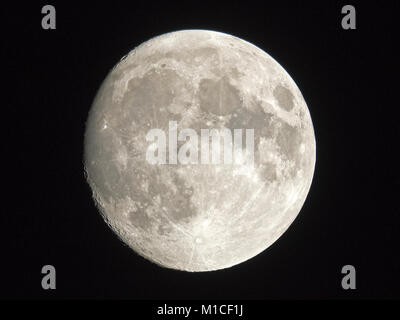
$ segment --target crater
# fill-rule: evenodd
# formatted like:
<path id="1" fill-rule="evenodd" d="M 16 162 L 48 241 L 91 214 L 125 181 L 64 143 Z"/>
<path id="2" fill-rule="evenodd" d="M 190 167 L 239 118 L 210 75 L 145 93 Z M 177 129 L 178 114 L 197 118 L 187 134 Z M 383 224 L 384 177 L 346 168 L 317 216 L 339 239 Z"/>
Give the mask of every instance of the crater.
<path id="1" fill-rule="evenodd" d="M 286 111 L 290 111 L 293 109 L 294 105 L 294 97 L 291 91 L 285 87 L 281 85 L 279 85 L 274 89 L 273 94 L 277 101 L 279 106 Z"/>

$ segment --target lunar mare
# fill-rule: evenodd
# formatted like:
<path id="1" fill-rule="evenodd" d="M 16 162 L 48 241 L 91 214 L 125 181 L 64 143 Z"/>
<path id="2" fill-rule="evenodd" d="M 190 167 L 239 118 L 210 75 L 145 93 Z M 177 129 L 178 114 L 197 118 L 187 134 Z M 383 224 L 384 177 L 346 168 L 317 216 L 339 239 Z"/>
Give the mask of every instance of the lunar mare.
<path id="1" fill-rule="evenodd" d="M 315 138 L 310 114 L 301 92 L 286 71 L 268 54 L 248 42 L 227 34 L 202 30 L 186 30 L 166 34 L 152 39 L 134 49 L 115 66 L 101 85 L 91 108 L 86 126 L 84 146 L 84 163 L 87 180 L 92 190 L 96 204 L 105 220 L 122 241 L 143 257 L 164 267 L 189 271 L 207 271 L 228 268 L 254 257 L 275 242 L 287 229 L 299 213 L 309 191 L 315 167 Z M 200 135 L 201 129 L 254 129 L 254 165 L 216 164 L 172 164 L 154 165 L 146 161 L 146 133 L 155 127 L 168 132 L 169 121 L 176 121 L 178 129 L 191 128 Z"/>

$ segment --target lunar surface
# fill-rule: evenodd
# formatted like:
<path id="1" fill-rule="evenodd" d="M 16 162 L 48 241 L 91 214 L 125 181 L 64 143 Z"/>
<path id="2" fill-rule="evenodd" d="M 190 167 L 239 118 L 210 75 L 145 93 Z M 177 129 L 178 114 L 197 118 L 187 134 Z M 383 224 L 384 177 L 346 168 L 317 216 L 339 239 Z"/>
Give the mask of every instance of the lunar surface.
<path id="1" fill-rule="evenodd" d="M 140 255 L 161 266 L 186 271 L 207 271 L 228 268 L 252 258 L 273 244 L 287 229 L 299 213 L 309 191 L 314 171 L 316 147 L 313 126 L 307 106 L 298 87 L 279 63 L 259 48 L 234 36 L 218 32 L 199 30 L 186 30 L 161 35 L 142 44 L 128 54 L 113 68 L 100 87 L 90 111 L 86 126 L 84 160 L 86 178 L 92 190 L 96 205 L 107 223 L 123 242 Z M 168 151 L 171 123 L 176 123 L 179 136 L 175 152 L 185 143 L 179 132 L 189 127 L 200 136 L 203 129 L 231 130 L 244 129 L 242 150 L 246 151 L 245 129 L 254 129 L 254 161 L 241 163 L 202 163 L 194 161 L 159 164 L 150 163 L 146 158 L 152 143 L 148 138 L 149 131 L 156 128 L 165 132 L 167 148 L 155 150 L 155 156 L 173 157 Z"/>

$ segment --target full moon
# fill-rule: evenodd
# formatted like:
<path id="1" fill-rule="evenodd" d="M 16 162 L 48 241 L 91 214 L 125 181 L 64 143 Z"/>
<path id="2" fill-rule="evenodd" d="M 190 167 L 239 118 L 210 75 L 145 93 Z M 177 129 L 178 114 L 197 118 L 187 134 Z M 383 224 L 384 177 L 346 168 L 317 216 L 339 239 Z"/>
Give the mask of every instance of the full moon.
<path id="1" fill-rule="evenodd" d="M 163 267 L 195 272 L 223 269 L 239 264 L 259 254 L 275 242 L 288 228 L 300 211 L 309 191 L 313 177 L 316 154 L 315 138 L 311 117 L 303 96 L 295 83 L 281 65 L 265 52 L 252 44 L 236 37 L 218 32 L 202 30 L 185 30 L 161 35 L 141 44 L 121 59 L 104 80 L 95 98 L 87 119 L 84 146 L 84 160 L 85 174 L 96 204 L 104 219 L 121 240 L 141 256 Z"/>

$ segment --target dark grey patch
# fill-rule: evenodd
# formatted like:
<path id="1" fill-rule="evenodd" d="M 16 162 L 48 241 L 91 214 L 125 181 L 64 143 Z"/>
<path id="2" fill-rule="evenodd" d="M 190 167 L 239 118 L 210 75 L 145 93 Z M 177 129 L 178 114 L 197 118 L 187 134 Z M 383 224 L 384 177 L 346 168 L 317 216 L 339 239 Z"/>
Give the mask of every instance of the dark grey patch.
<path id="1" fill-rule="evenodd" d="M 152 128 L 167 128 L 169 120 L 180 120 L 181 116 L 169 112 L 166 107 L 170 104 L 178 93 L 183 83 L 178 75 L 174 71 L 167 69 L 163 69 L 157 72 L 155 69 L 151 70 L 141 78 L 134 78 L 129 81 L 127 90 L 122 102 L 122 112 L 119 121 L 120 127 L 130 127 L 133 120 L 137 121 L 139 127 L 144 126 L 150 121 Z"/>
<path id="2" fill-rule="evenodd" d="M 287 111 L 291 111 L 293 109 L 294 105 L 293 101 L 294 97 L 290 90 L 285 87 L 281 85 L 279 85 L 274 89 L 273 94 L 276 99 L 277 99 L 279 106 L 283 109 Z"/>
<path id="3" fill-rule="evenodd" d="M 219 116 L 228 115 L 232 113 L 236 109 L 240 108 L 242 104 L 238 89 L 231 85 L 226 77 L 224 77 L 216 81 L 209 79 L 204 79 L 200 82 L 198 95 L 200 102 L 200 107 L 204 112 L 215 114 Z"/>
<path id="4" fill-rule="evenodd" d="M 288 157 L 288 159 L 293 160 L 299 152 L 299 147 L 302 141 L 302 136 L 300 131 L 295 127 L 291 126 L 286 123 L 282 121 L 281 126 L 278 130 L 278 134 L 276 139 L 282 153 Z"/>
<path id="5" fill-rule="evenodd" d="M 300 130 L 285 123 L 281 121 L 281 126 L 278 130 L 278 134 L 276 140 L 282 154 L 286 156 L 286 158 L 290 160 L 295 162 L 295 166 L 291 169 L 290 173 L 293 177 L 296 175 L 297 171 L 300 167 L 302 162 L 302 156 L 299 150 L 300 145 L 303 141 L 303 136 Z"/>
<path id="6" fill-rule="evenodd" d="M 260 130 L 268 126 L 272 115 L 265 113 L 259 105 L 255 105 L 255 111 L 250 110 L 243 108 L 239 108 L 234 111 L 232 116 L 230 120 L 227 125 L 228 128 L 233 129 L 255 129 L 255 134 L 257 130 L 259 133 Z"/>
<path id="7" fill-rule="evenodd" d="M 243 129 L 242 144 L 242 148 L 246 148 L 245 141 L 245 129 L 254 129 L 254 139 L 255 152 L 258 152 L 260 137 L 267 128 L 269 128 L 272 116 L 271 114 L 265 113 L 259 104 L 255 104 L 253 107 L 254 111 L 243 108 L 239 108 L 235 110 L 229 121 L 226 126 L 228 128 L 232 130 L 237 129 Z M 256 159 L 258 158 L 256 155 Z"/>

